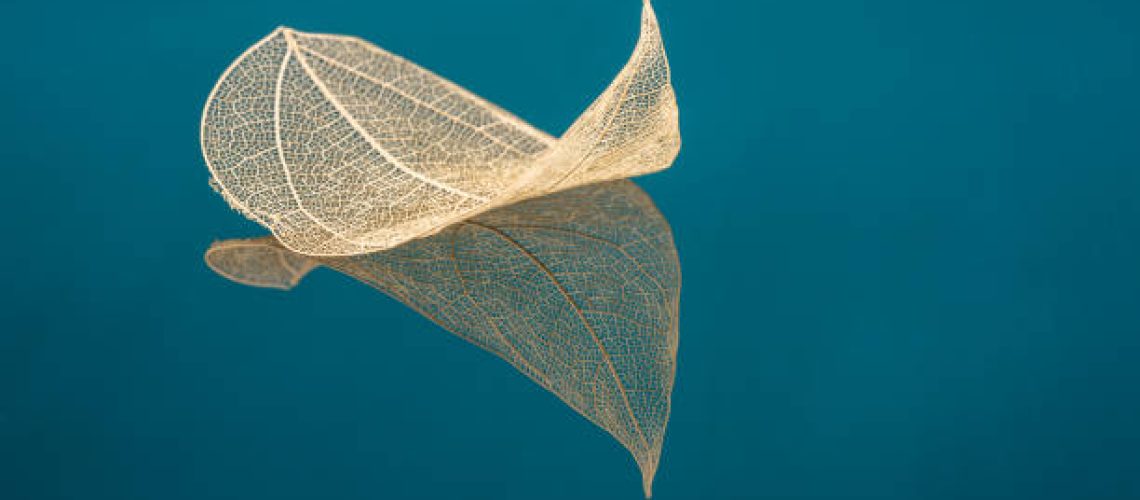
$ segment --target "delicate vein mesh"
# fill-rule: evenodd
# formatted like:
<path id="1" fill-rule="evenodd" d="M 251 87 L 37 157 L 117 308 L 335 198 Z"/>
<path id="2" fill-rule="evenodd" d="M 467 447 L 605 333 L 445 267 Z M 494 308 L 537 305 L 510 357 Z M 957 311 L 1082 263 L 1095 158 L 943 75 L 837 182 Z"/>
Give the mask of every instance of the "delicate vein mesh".
<path id="1" fill-rule="evenodd" d="M 347 257 L 308 257 L 289 251 L 272 238 L 216 242 L 207 252 L 206 262 L 221 275 L 245 284 L 283 288 L 293 287 L 304 273 L 319 264 L 344 272 L 396 298 L 457 335 L 501 357 L 609 433 L 630 450 L 641 470 L 647 497 L 657 467 L 669 412 L 677 349 L 677 321 L 680 272 L 670 227 L 649 198 L 630 181 L 622 180 L 584 186 L 494 210 L 425 237 L 385 251 Z"/>
<path id="2" fill-rule="evenodd" d="M 669 167 L 679 148 L 677 109 L 655 13 L 646 0 L 639 41 L 625 69 L 558 141 L 488 102 L 434 74 L 362 40 L 343 36 L 308 34 L 285 28 L 277 29 L 238 58 L 218 82 L 206 104 L 202 124 L 202 147 L 216 186 L 230 204 L 271 231 L 289 249 L 308 255 L 354 255 L 389 248 L 493 208 L 587 183 L 639 175 Z"/>

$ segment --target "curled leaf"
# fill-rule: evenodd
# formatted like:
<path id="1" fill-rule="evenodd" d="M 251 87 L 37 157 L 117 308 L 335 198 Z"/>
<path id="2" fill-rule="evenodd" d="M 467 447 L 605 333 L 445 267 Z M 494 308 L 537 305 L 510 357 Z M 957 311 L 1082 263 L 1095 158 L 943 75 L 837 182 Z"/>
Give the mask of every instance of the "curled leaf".
<path id="1" fill-rule="evenodd" d="M 558 140 L 458 86 L 406 60 L 357 38 L 277 29 L 241 55 L 222 76 L 206 102 L 201 129 L 202 148 L 216 188 L 233 207 L 270 230 L 286 248 L 308 255 L 356 255 L 389 248 L 494 208 L 587 183 L 630 177 L 669 167 L 679 148 L 677 109 L 658 25 L 649 1 L 645 1 L 640 38 L 629 62 L 610 86 Z"/>
<path id="2" fill-rule="evenodd" d="M 206 261 L 219 274 L 244 284 L 288 289 L 316 265 L 333 268 L 381 290 L 457 335 L 502 358 L 610 434 L 631 452 L 641 471 L 647 497 L 659 462 L 670 406 L 676 362 L 680 270 L 670 228 L 646 194 L 629 181 L 622 180 L 584 186 L 494 210 L 389 250 L 362 255 L 337 257 L 308 257 L 292 252 L 272 238 L 216 242 L 206 253 Z"/>

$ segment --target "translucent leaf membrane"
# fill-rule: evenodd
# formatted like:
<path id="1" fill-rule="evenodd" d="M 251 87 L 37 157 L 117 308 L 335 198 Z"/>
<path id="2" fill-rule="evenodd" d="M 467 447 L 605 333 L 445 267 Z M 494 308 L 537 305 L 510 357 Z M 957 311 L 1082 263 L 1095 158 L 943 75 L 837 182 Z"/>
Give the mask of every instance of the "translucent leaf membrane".
<path id="1" fill-rule="evenodd" d="M 680 270 L 670 228 L 649 198 L 630 181 L 622 180 L 584 186 L 493 210 L 434 234 L 388 250 L 363 255 L 336 257 L 309 257 L 290 251 L 273 238 L 216 242 L 206 253 L 207 263 L 221 275 L 244 284 L 289 289 L 311 268 L 322 265 L 345 273 L 397 299 L 444 328 L 503 359 L 610 434 L 632 453 L 643 475 L 643 486 L 648 497 L 658 463 L 669 413 L 677 353 Z"/>
<path id="2" fill-rule="evenodd" d="M 611 84 L 560 139 L 555 139 L 507 112 L 423 68 L 355 37 L 304 33 L 286 28 L 277 29 L 241 55 L 222 76 L 205 105 L 201 133 L 202 147 L 216 187 L 233 207 L 270 230 L 285 247 L 302 254 L 318 256 L 363 254 L 392 247 L 483 212 L 528 198 L 593 182 L 629 177 L 667 168 L 679 150 L 677 109 L 658 25 L 650 4 L 645 2 L 640 37 L 630 61 Z"/>
<path id="3" fill-rule="evenodd" d="M 538 168 L 530 170 L 519 182 L 524 193 L 543 194 L 587 183 L 631 177 L 659 171 L 670 166 L 680 150 L 678 111 L 674 92 L 671 83 L 669 66 L 655 13 L 647 0 L 643 12 L 639 41 L 628 63 L 609 86 L 562 136 Z"/>

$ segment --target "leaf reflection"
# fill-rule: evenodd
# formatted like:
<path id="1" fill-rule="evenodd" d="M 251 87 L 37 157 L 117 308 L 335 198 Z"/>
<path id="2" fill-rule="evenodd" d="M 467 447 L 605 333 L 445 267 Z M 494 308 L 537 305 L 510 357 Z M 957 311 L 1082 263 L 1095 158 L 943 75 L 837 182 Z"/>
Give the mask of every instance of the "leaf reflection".
<path id="1" fill-rule="evenodd" d="M 670 228 L 649 197 L 632 182 L 621 180 L 584 186 L 500 208 L 446 228 L 436 234 L 376 253 L 339 257 L 311 257 L 292 252 L 271 237 L 217 242 L 206 253 L 207 264 L 222 276 L 247 285 L 284 289 L 293 287 L 311 270 L 322 265 L 352 276 L 397 299 L 453 333 L 502 358 L 610 434 L 631 452 L 640 468 L 647 497 L 658 465 L 669 412 L 677 355 L 680 270 Z"/>

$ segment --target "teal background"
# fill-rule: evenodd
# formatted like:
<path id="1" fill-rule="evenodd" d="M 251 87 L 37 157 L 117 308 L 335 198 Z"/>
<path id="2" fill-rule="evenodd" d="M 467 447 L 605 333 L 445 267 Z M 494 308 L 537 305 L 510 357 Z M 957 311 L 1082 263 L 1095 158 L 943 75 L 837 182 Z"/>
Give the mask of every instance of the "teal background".
<path id="1" fill-rule="evenodd" d="M 658 498 L 1113 499 L 1140 498 L 1140 202 L 1140 73 L 1140 3 L 1132 1 L 657 1 L 680 100 L 684 147 L 674 169 L 640 180 L 673 224 L 684 269 L 680 362 L 673 414 L 655 490 Z M 62 0 L 0 5 L 0 145 L 3 223 L 0 271 L 0 499 L 639 498 L 640 484 L 633 462 L 615 442 L 500 361 L 471 347 L 371 289 L 331 272 L 318 272 L 290 294 L 244 288 L 215 277 L 202 263 L 202 251 L 215 239 L 261 234 L 210 190 L 197 142 L 201 105 L 216 79 L 237 54 L 278 25 L 361 36 L 441 73 L 557 135 L 615 75 L 633 47 L 640 1 L 535 2 L 530 0 L 85 2 Z"/>

